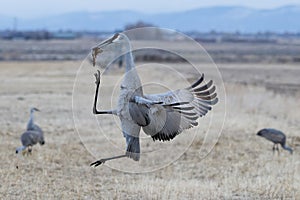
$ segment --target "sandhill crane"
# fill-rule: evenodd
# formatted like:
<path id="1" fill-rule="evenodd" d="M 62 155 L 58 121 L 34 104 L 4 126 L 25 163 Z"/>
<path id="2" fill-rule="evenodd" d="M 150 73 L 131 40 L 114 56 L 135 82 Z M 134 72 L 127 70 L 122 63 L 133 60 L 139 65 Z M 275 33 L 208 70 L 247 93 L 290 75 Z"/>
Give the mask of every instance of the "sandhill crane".
<path id="1" fill-rule="evenodd" d="M 140 150 L 139 135 L 141 127 L 146 134 L 151 136 L 154 141 L 157 140 L 164 141 L 171 140 L 186 129 L 191 128 L 198 125 L 197 119 L 205 115 L 218 101 L 217 95 L 215 92 L 216 87 L 213 84 L 212 80 L 206 83 L 204 80 L 204 73 L 196 82 L 190 86 L 185 88 L 158 94 L 144 94 L 140 79 L 136 70 L 131 51 L 131 45 L 129 39 L 125 34 L 119 33 L 101 43 L 92 49 L 93 65 L 95 66 L 97 55 L 105 51 L 107 46 L 115 44 L 120 44 L 126 48 L 126 52 L 124 56 L 125 60 L 125 74 L 121 86 L 120 95 L 116 109 L 103 111 L 98 111 L 96 107 L 100 82 L 100 70 L 95 74 L 96 80 L 96 89 L 94 98 L 93 111 L 94 114 L 112 114 L 116 115 L 120 118 L 123 135 L 126 140 L 126 153 L 122 155 L 101 159 L 90 164 L 95 167 L 104 163 L 109 160 L 125 157 L 128 157 L 136 161 L 140 160 Z"/>
<path id="2" fill-rule="evenodd" d="M 31 149 L 34 144 L 40 143 L 40 145 L 44 145 L 45 143 L 44 139 L 43 134 L 37 131 L 25 131 L 21 136 L 21 140 L 22 146 L 17 148 L 16 151 L 17 155 L 19 152 L 23 152 L 26 148 L 28 148 L 28 152 L 31 153 L 32 149 Z"/>
<path id="3" fill-rule="evenodd" d="M 22 152 L 28 147 L 28 152 L 31 153 L 32 147 L 34 145 L 38 143 L 39 143 L 42 145 L 46 144 L 45 143 L 43 132 L 41 128 L 36 124 L 34 122 L 34 111 L 40 111 L 39 109 L 35 108 L 31 108 L 30 111 L 30 118 L 27 124 L 27 130 L 22 134 L 20 139 L 21 139 L 22 146 L 17 148 L 16 151 L 16 153 Z"/>
<path id="4" fill-rule="evenodd" d="M 278 143 L 279 144 L 283 147 L 282 148 L 288 151 L 289 151 L 292 155 L 293 151 L 290 147 L 286 146 L 286 137 L 284 133 L 278 130 L 269 128 L 266 128 L 261 130 L 256 134 L 259 136 L 266 138 L 268 140 L 273 142 L 274 143 L 273 147 L 273 151 L 274 153 L 276 149 L 279 153 Z"/>

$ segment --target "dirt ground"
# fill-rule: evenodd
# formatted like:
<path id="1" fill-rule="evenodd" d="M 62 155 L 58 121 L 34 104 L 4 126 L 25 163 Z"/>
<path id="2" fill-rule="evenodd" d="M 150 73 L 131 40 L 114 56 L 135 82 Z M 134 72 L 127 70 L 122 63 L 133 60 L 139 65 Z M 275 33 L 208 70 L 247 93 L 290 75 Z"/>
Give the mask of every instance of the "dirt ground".
<path id="1" fill-rule="evenodd" d="M 93 67 L 80 76 L 91 77 L 77 81 L 78 87 L 73 88 L 76 75 L 81 63 L 72 61 L 60 62 L 0 62 L 0 109 L 1 113 L 0 132 L 1 143 L 0 148 L 0 199 L 300 199 L 300 100 L 300 67 L 295 64 L 218 64 L 224 83 L 226 94 L 221 94 L 220 103 L 206 117 L 199 120 L 199 128 L 189 130 L 176 137 L 172 145 L 146 140 L 142 143 L 142 151 L 166 145 L 166 150 L 153 155 L 154 161 L 142 154 L 140 164 L 125 158 L 110 162 L 93 169 L 88 165 L 101 155 L 106 155 L 105 149 L 110 148 L 106 139 L 98 135 L 99 129 L 89 122 L 91 116 L 94 85 Z M 42 111 L 36 114 L 36 122 L 44 129 L 46 142 L 45 146 L 35 145 L 31 156 L 15 155 L 15 148 L 20 146 L 20 135 L 25 129 L 29 116 L 29 109 L 34 106 Z M 280 154 L 273 155 L 271 143 L 255 135 L 263 127 L 279 128 L 287 134 L 287 142 L 294 150 L 293 156 L 281 149 Z M 102 130 L 113 138 L 121 151 L 125 149 L 125 142 L 114 118 L 110 116 L 99 116 L 97 119 Z M 100 97 L 103 108 L 108 108 L 111 104 L 109 93 L 122 73 L 117 68 L 103 76 L 102 84 L 108 86 L 102 88 Z M 166 74 L 148 68 L 141 73 L 142 80 L 170 80 L 177 88 L 176 80 L 167 79 Z M 171 66 L 190 76 L 191 80 L 197 78 L 186 72 L 184 66 L 172 63 Z M 148 166 L 153 167 L 146 173 L 132 173 L 131 167 L 141 169 Z M 210 140 L 209 135 L 204 137 L 206 128 L 211 119 L 210 131 L 214 138 Z M 226 118 L 220 136 L 218 131 L 223 122 L 224 108 L 226 103 Z M 178 158 L 173 151 L 174 145 L 179 149 Z M 74 114 L 83 118 L 79 122 L 73 119 Z M 84 99 L 78 105 L 72 97 Z M 217 82 L 217 90 L 221 91 L 223 86 Z M 217 78 L 208 71 L 209 78 Z M 84 109 L 84 114 L 80 115 L 80 109 Z M 82 102 L 88 102 L 80 108 Z M 169 155 L 174 157 L 168 161 Z M 196 135 L 191 140 L 191 134 Z M 159 170 L 154 167 L 161 166 Z"/>

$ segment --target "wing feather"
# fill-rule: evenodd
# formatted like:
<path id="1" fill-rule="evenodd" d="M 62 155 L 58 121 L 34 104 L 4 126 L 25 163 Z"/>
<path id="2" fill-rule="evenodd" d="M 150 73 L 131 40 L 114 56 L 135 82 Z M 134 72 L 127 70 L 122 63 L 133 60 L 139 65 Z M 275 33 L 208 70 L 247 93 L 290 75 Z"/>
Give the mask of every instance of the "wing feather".
<path id="1" fill-rule="evenodd" d="M 216 90 L 212 80 L 206 83 L 204 81 L 204 74 L 202 74 L 200 78 L 194 83 L 190 86 L 186 88 L 167 92 L 158 94 L 144 95 L 145 98 L 151 101 L 156 102 L 160 102 L 160 104 L 156 104 L 150 105 L 148 114 L 149 120 L 149 124 L 143 127 L 144 132 L 149 135 L 155 140 L 159 140 L 164 141 L 173 139 L 177 135 L 181 133 L 184 130 L 198 125 L 197 119 L 205 115 L 218 101 Z"/>

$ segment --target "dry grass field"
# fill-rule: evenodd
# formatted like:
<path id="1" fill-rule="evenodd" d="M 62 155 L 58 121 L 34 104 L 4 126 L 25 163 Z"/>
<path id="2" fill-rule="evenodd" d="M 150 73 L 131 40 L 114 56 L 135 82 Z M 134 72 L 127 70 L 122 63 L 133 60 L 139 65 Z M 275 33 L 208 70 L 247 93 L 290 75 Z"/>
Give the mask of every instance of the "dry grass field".
<path id="1" fill-rule="evenodd" d="M 220 136 L 217 128 L 210 126 L 210 132 L 215 139 L 207 139 L 203 130 L 211 118 L 216 126 L 222 125 L 224 110 L 217 105 L 205 118 L 201 119 L 199 128 L 190 130 L 175 138 L 174 143 L 182 154 L 171 158 L 176 161 L 169 164 L 168 156 L 175 154 L 166 142 L 166 151 L 161 151 L 158 155 L 154 155 L 154 161 L 142 154 L 140 163 L 125 159 L 108 162 L 96 168 L 92 168 L 88 165 L 102 154 L 109 145 L 104 138 L 97 135 L 100 130 L 88 121 L 91 117 L 94 85 L 93 68 L 86 75 L 86 82 L 80 82 L 79 93 L 73 94 L 73 85 L 80 62 L 66 61 L 50 62 L 0 62 L 0 109 L 1 113 L 0 132 L 1 143 L 0 148 L 0 199 L 300 199 L 300 86 L 300 69 L 298 64 L 226 64 L 218 63 L 223 78 L 226 94 L 226 119 Z M 31 156 L 15 155 L 15 148 L 20 145 L 19 137 L 24 130 L 29 116 L 29 109 L 34 106 L 43 111 L 36 114 L 36 122 L 45 130 L 45 146 L 35 145 Z M 294 150 L 293 156 L 281 149 L 280 155 L 273 155 L 271 143 L 257 136 L 256 132 L 263 127 L 271 127 L 283 130 L 288 137 L 287 142 Z M 113 139 L 121 150 L 125 149 L 125 142 L 113 116 L 98 116 L 98 120 L 101 128 Z M 116 69 L 104 76 L 101 84 L 106 85 L 101 91 L 101 106 L 107 108 L 111 101 L 109 94 L 121 72 Z M 86 100 L 83 120 L 77 123 L 81 139 L 74 127 L 72 104 L 72 96 Z M 151 80 L 164 80 L 166 75 L 150 68 L 141 72 L 141 77 Z M 167 162 L 159 169 L 145 173 L 129 173 L 118 170 L 131 171 L 128 167 L 139 168 L 160 165 L 160 162 Z M 150 150 L 162 144 L 144 139 L 142 143 L 142 150 Z M 172 63 L 171 66 L 186 74 L 184 66 Z M 221 98 L 220 105 L 225 105 L 225 99 Z M 204 152 L 200 148 L 208 149 L 208 152 Z M 189 136 L 196 133 L 195 139 Z M 89 87 L 89 91 L 84 91 L 85 87 Z M 176 86 L 176 81 L 169 80 Z M 75 113 L 79 111 L 75 105 Z M 211 73 L 210 78 L 216 78 Z M 191 145 L 186 149 L 187 144 Z"/>

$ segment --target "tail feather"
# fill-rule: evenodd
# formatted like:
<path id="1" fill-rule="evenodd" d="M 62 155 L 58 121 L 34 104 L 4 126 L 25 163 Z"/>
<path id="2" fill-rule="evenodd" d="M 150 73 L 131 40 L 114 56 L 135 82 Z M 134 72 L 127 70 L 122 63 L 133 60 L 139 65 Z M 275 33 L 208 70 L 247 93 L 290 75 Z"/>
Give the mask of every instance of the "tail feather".
<path id="1" fill-rule="evenodd" d="M 126 134 L 126 141 L 127 145 L 126 154 L 127 157 L 131 158 L 136 161 L 139 161 L 140 157 L 140 148 L 139 139 L 140 138 L 136 137 Z"/>

